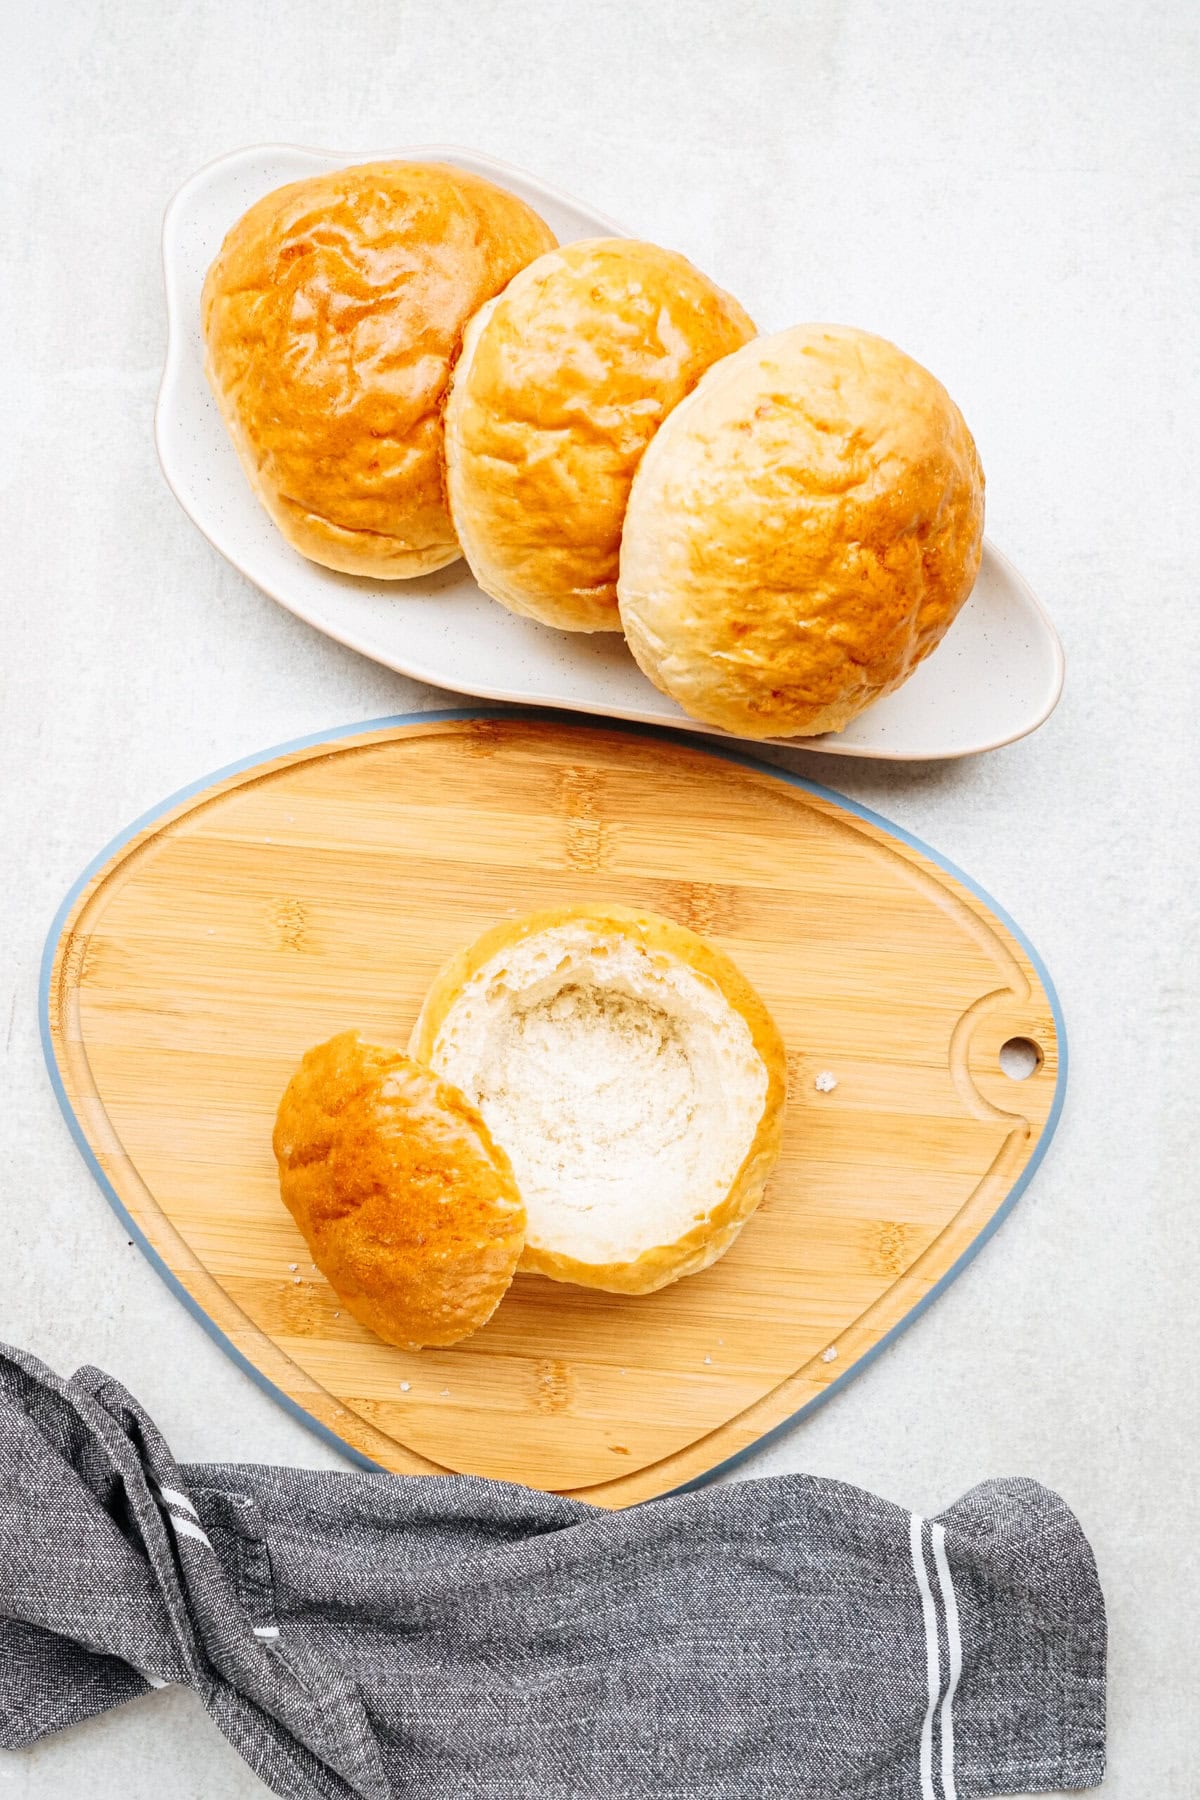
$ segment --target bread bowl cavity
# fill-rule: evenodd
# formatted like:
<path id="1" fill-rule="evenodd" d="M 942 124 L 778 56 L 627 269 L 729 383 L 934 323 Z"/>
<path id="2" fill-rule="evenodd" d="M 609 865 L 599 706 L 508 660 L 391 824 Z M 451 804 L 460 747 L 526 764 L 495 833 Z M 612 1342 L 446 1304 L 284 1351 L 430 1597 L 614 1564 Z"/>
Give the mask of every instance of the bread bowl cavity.
<path id="1" fill-rule="evenodd" d="M 582 907 L 516 920 L 493 930 L 445 969 L 428 995 L 409 1048 L 476 1105 L 510 1160 L 528 1215 L 522 1268 L 617 1291 L 645 1292 L 706 1266 L 724 1252 L 759 1198 L 778 1153 L 783 1086 L 783 1046 L 763 1004 L 731 962 L 690 931 L 652 915 Z"/>

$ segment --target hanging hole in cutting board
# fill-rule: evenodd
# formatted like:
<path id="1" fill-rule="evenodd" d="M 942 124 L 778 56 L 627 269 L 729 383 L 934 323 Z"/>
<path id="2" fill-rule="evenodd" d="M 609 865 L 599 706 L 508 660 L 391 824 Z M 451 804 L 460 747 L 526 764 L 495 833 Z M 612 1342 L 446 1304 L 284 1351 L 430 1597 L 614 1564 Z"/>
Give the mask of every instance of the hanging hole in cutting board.
<path id="1" fill-rule="evenodd" d="M 1013 1081 L 1025 1081 L 1042 1066 L 1044 1055 L 1039 1045 L 1029 1038 L 1017 1036 L 1007 1040 L 999 1049 L 999 1061 L 1001 1069 Z"/>

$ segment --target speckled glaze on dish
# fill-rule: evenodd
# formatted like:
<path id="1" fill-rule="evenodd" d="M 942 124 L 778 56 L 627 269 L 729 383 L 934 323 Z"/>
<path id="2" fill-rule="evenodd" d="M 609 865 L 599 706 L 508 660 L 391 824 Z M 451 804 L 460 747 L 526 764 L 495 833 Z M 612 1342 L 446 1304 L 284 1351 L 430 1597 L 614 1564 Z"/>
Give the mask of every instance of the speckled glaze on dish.
<path id="1" fill-rule="evenodd" d="M 205 380 L 199 303 L 204 276 L 227 230 L 252 202 L 284 183 L 382 155 L 455 164 L 508 187 L 544 217 L 562 242 L 623 232 L 621 227 L 515 169 L 476 154 L 445 146 L 334 152 L 268 144 L 237 151 L 204 167 L 179 190 L 164 214 L 163 247 L 169 334 L 155 423 L 156 444 L 165 477 L 186 512 L 220 552 L 271 598 L 338 641 L 418 681 L 491 700 L 555 707 L 688 731 L 705 731 L 651 686 L 617 634 L 562 633 L 509 612 L 482 594 L 462 561 L 401 586 L 344 575 L 308 562 L 285 541 L 249 488 Z M 972 754 L 1014 741 L 1041 725 L 1056 705 L 1063 681 L 1063 653 L 1054 629 L 1023 577 L 988 543 L 978 583 L 943 644 L 901 689 L 871 706 L 842 732 L 792 743 L 826 753 L 896 760 L 934 760 Z M 763 331 L 791 322 L 759 319 Z"/>

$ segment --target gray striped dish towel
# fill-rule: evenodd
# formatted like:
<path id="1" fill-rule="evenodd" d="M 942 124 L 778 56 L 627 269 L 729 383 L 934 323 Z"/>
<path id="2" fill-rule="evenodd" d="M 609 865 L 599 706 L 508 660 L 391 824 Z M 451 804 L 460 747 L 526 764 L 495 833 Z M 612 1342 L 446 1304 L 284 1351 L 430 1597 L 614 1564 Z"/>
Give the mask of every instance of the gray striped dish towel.
<path id="1" fill-rule="evenodd" d="M 232 1744 L 277 1795 L 335 1800 L 649 1800 L 949 1800 L 1095 1786 L 1104 1773 L 1105 1615 L 1092 1554 L 1073 1516 L 1055 1495 L 1029 1480 L 988 1481 L 930 1520 L 831 1480 L 785 1475 L 688 1493 L 617 1513 L 487 1480 L 176 1464 L 153 1423 L 119 1384 L 92 1368 L 63 1383 L 28 1354 L 0 1351 L 0 1745 L 18 1748 L 164 1684 L 189 1683 Z"/>

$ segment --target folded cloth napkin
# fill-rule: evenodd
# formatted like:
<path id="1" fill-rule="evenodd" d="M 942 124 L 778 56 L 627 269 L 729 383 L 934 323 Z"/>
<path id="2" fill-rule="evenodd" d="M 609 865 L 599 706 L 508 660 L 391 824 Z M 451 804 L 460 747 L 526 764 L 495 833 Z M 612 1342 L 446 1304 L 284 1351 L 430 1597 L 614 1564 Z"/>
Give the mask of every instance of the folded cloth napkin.
<path id="1" fill-rule="evenodd" d="M 260 1778 L 280 1796 L 573 1800 L 727 1800 L 941 1800 L 1095 1786 L 1103 1775 L 1105 1618 L 1093 1557 L 1074 1517 L 1054 1494 L 1026 1479 L 985 1482 L 936 1519 L 924 1519 L 836 1481 L 787 1475 L 692 1492 L 617 1513 L 487 1480 L 312 1472 L 255 1466 L 177 1465 L 152 1422 L 122 1386 L 90 1367 L 64 1383 L 29 1355 L 0 1349 L 0 1744 L 16 1748 L 164 1684 L 187 1683 Z"/>

